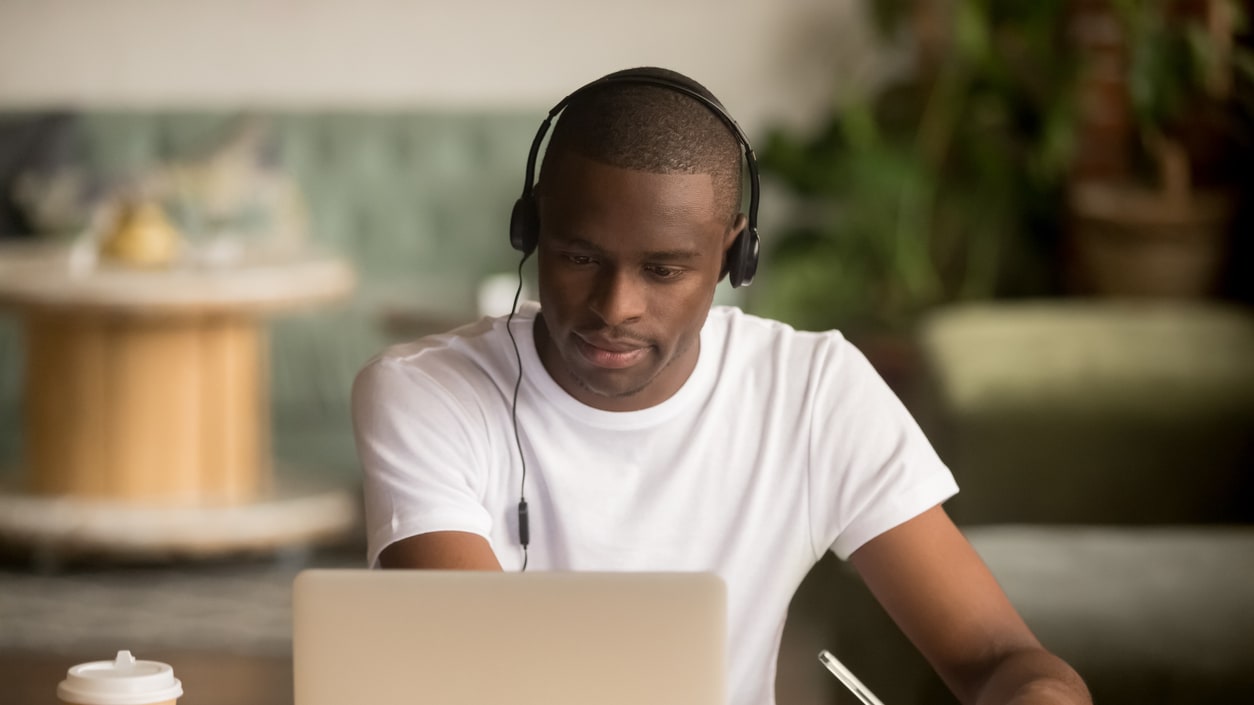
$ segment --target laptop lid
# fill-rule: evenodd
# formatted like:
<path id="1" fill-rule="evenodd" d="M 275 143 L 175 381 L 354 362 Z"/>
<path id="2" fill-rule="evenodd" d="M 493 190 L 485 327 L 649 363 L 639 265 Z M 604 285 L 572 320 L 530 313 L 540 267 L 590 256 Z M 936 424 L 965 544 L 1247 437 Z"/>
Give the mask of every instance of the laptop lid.
<path id="1" fill-rule="evenodd" d="M 397 705 L 404 702 L 443 705 L 725 705 L 726 587 L 717 575 L 701 573 L 591 573 L 569 572 L 505 573 L 460 571 L 387 571 L 314 569 L 298 574 L 293 589 L 293 652 L 295 705 Z"/>

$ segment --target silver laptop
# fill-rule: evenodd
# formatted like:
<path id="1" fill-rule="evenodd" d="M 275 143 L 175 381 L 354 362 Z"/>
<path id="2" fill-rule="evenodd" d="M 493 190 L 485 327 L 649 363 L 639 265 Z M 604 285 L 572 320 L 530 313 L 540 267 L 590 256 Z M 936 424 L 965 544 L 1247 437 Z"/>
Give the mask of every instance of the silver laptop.
<path id="1" fill-rule="evenodd" d="M 726 599 L 724 583 L 716 575 L 699 573 L 595 573 L 561 572 L 515 573 L 428 571 L 306 570 L 296 577 L 293 595 L 294 705 L 642 705 L 725 705 L 725 651 Z"/>

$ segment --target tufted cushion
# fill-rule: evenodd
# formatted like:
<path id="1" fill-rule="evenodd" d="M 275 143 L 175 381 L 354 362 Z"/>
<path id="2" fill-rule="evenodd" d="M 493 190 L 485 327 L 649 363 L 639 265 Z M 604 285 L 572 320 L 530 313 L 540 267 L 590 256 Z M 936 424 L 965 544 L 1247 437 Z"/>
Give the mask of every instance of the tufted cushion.
<path id="1" fill-rule="evenodd" d="M 410 293 L 440 298 L 432 306 L 465 310 L 471 305 L 475 283 L 486 274 L 512 269 L 515 257 L 507 244 L 508 215 L 521 186 L 525 156 L 538 121 L 533 115 L 409 113 L 279 113 L 260 116 L 266 126 L 266 155 L 299 183 L 309 208 L 312 240 L 350 256 L 362 271 L 363 297 Z M 236 114 L 130 113 L 101 113 L 82 116 L 81 126 L 91 164 L 109 174 L 129 173 L 158 161 L 197 153 L 229 133 Z"/>

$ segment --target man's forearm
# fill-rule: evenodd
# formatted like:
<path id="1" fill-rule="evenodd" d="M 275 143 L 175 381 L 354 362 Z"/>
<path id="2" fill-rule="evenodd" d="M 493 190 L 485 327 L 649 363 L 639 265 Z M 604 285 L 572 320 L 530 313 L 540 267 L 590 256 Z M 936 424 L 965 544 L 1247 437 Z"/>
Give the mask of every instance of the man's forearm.
<path id="1" fill-rule="evenodd" d="M 974 705 L 1093 705 L 1087 688 L 1078 674 L 1064 661 L 1042 648 L 1011 653 L 999 661 L 975 693 Z"/>

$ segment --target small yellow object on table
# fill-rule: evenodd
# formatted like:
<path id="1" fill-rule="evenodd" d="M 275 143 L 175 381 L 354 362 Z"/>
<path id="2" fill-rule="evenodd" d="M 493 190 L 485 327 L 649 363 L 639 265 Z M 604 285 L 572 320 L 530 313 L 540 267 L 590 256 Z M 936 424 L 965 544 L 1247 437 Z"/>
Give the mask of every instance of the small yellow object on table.
<path id="1" fill-rule="evenodd" d="M 129 553 L 206 554 L 244 548 L 265 549 L 344 532 L 356 518 L 355 500 L 346 491 L 317 491 L 276 481 L 270 450 L 268 347 L 263 317 L 275 312 L 329 302 L 350 294 L 355 282 L 352 268 L 340 258 L 313 255 L 277 257 L 212 268 L 158 266 L 174 247 L 147 213 L 135 212 L 130 226 L 102 247 L 101 255 L 133 257 L 144 266 L 125 266 L 102 259 L 101 266 L 76 274 L 69 248 L 22 245 L 0 247 L 0 309 L 11 308 L 22 320 L 25 346 L 25 468 L 19 488 L 0 491 L 0 536 L 58 549 Z"/>
<path id="2" fill-rule="evenodd" d="M 139 202 L 128 206 L 121 212 L 118 222 L 101 246 L 101 256 L 119 263 L 141 266 L 165 266 L 175 261 L 181 248 L 182 238 L 157 205 L 150 202 Z"/>

